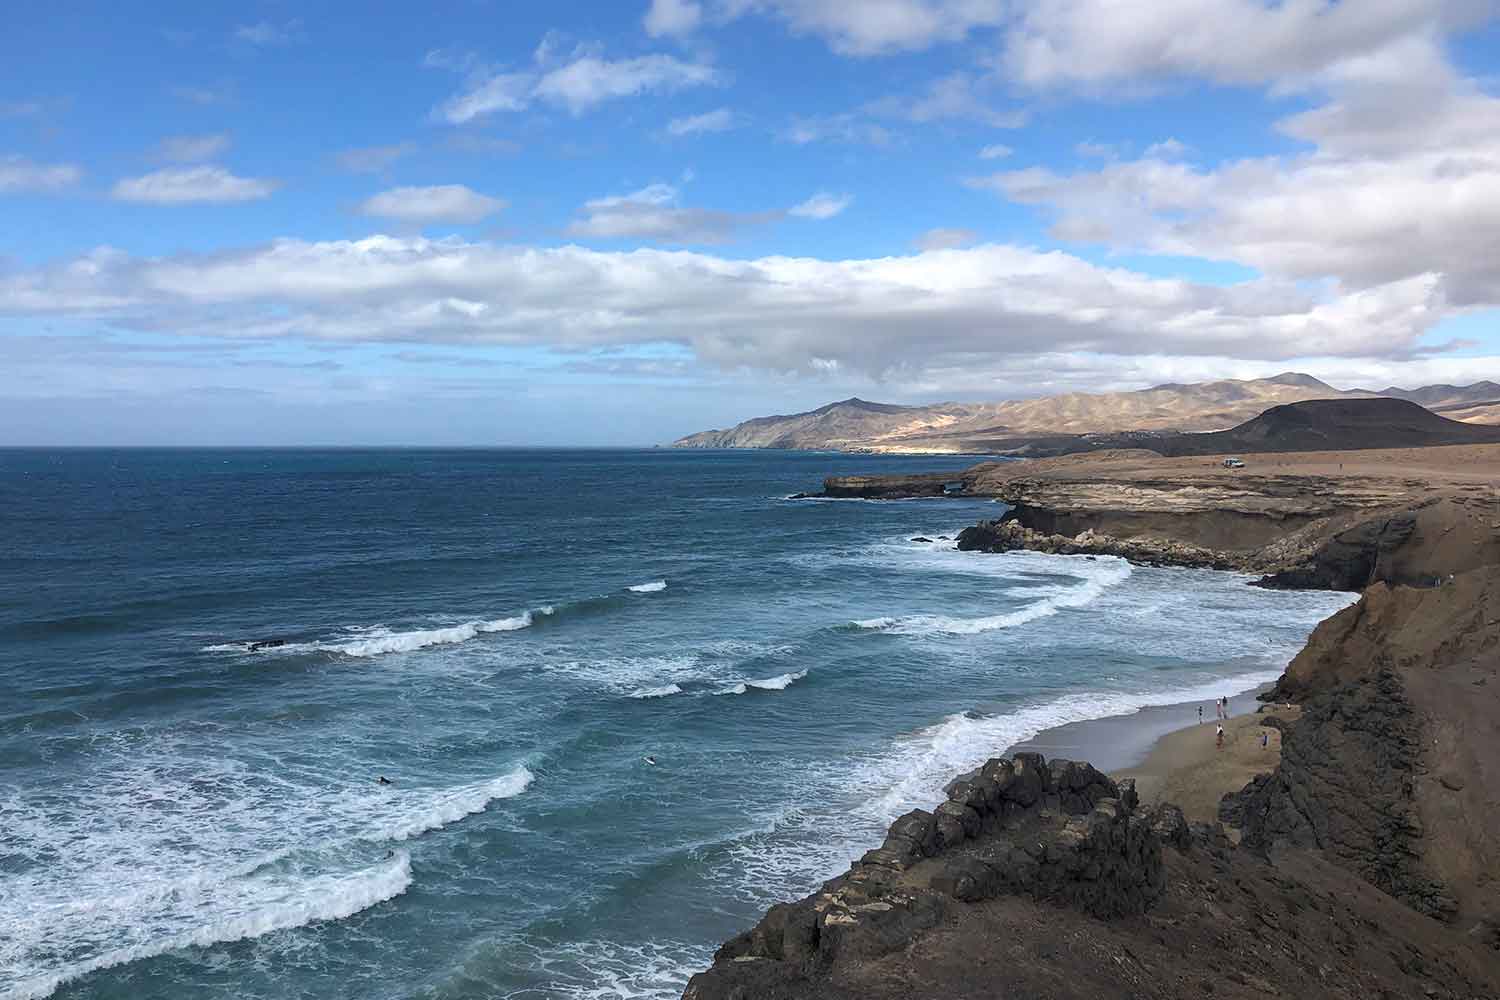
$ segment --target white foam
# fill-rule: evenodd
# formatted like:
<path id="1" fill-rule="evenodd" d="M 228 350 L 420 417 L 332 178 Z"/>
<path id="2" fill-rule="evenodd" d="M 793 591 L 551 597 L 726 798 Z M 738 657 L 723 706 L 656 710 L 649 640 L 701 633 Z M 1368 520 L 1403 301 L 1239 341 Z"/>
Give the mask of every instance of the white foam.
<path id="1" fill-rule="evenodd" d="M 806 677 L 808 671 L 804 670 L 797 672 L 784 674 L 774 677 L 763 679 L 751 679 L 735 683 L 714 693 L 720 695 L 742 695 L 752 689 L 768 691 L 777 691 L 784 690 L 796 681 Z"/>
<path id="2" fill-rule="evenodd" d="M 629 591 L 637 593 L 653 593 L 663 591 L 667 588 L 667 581 L 663 579 L 634 585 L 625 588 Z"/>
<path id="3" fill-rule="evenodd" d="M 320 876 L 293 887 L 269 887 L 268 899 L 251 908 L 236 905 L 238 901 L 201 893 L 189 898 L 204 920 L 200 925 L 180 932 L 110 950 L 52 971 L 23 978 L 7 986 L 2 995 L 9 1000 L 38 1000 L 53 993 L 60 985 L 93 972 L 190 947 L 198 947 L 259 937 L 274 931 L 298 927 L 315 922 L 342 919 L 402 894 L 413 882 L 409 856 L 404 851 L 382 864 L 351 874 Z"/>
<path id="4" fill-rule="evenodd" d="M 952 635 L 969 635 L 1014 627 L 1056 614 L 1061 610 L 1086 606 L 1129 577 L 1132 571 L 1129 562 L 1116 557 L 1101 557 L 1091 560 L 1084 557 L 1059 557 L 1068 561 L 1057 571 L 1076 578 L 1080 582 L 1069 586 L 1033 588 L 1028 592 L 1041 598 L 1012 611 L 974 618 L 962 618 L 934 615 L 915 615 L 878 618 L 852 622 L 858 628 L 911 636 Z"/>
<path id="5" fill-rule="evenodd" d="M 495 801 L 519 795 L 533 782 L 532 773 L 520 765 L 496 777 L 445 787 L 380 786 L 370 779 L 331 786 L 314 765 L 287 764 L 268 773 L 226 759 L 187 754 L 168 735 L 163 746 L 124 745 L 100 765 L 110 778 L 79 783 L 64 802 L 44 792 L 3 796 L 7 851 L 18 865 L 3 880 L 5 934 L 0 935 L 0 998 L 42 998 L 62 983 L 99 969 L 183 948 L 254 937 L 316 921 L 341 919 L 404 892 L 413 879 L 406 853 L 378 862 L 387 844 L 410 840 L 485 810 Z"/>
<path id="6" fill-rule="evenodd" d="M 1277 680 L 1282 670 L 1276 667 L 1176 688 L 1148 691 L 1077 693 L 999 714 L 957 713 L 896 743 L 886 754 L 866 764 L 858 781 L 862 787 L 880 789 L 858 808 L 874 823 L 887 823 L 912 808 L 927 807 L 942 799 L 942 788 L 957 775 L 978 766 L 1016 744 L 1032 738 L 1046 730 L 1066 724 L 1131 714 L 1147 707 L 1194 702 L 1239 693 Z"/>
<path id="7" fill-rule="evenodd" d="M 663 686 L 639 689 L 631 693 L 629 697 L 637 699 L 655 699 L 682 693 L 683 689 L 677 683 L 672 683 Z"/>
<path id="8" fill-rule="evenodd" d="M 514 631 L 532 627 L 536 615 L 551 615 L 556 612 L 553 606 L 544 606 L 515 616 L 490 620 L 475 620 L 456 625 L 437 628 L 394 632 L 384 626 L 348 626 L 345 631 L 361 636 L 355 639 L 284 643 L 255 648 L 252 642 L 223 643 L 202 647 L 203 652 L 236 652 L 275 655 L 282 655 L 313 652 L 327 652 L 361 658 L 400 652 L 407 652 L 433 646 L 462 643 L 481 635 Z"/>

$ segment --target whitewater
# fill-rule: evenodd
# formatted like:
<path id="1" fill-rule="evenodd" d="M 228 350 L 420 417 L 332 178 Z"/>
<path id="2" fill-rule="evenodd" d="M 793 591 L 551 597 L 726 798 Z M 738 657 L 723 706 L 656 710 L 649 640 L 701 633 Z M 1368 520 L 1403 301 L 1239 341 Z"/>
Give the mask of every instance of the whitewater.
<path id="1" fill-rule="evenodd" d="M 997 509 L 978 501 L 816 503 L 785 499 L 831 474 L 959 469 L 967 459 L 651 451 L 275 451 L 0 452 L 0 551 L 11 553 L 0 589 L 0 751 L 0 1000 L 211 997 L 668 998 L 768 904 L 807 892 L 871 846 L 896 814 L 935 802 L 952 776 L 1053 726 L 1245 690 L 1274 678 L 1316 622 L 1349 601 L 1348 595 L 1259 591 L 1235 574 L 1131 566 L 1120 559 L 956 552 L 951 537 Z"/>

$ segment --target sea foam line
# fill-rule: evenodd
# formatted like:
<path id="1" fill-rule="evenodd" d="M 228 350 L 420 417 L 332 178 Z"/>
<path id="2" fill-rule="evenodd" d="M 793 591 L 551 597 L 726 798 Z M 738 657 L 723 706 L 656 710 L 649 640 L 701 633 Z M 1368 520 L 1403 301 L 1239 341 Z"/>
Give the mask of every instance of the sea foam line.
<path id="1" fill-rule="evenodd" d="M 181 949 L 255 937 L 317 921 L 341 919 L 403 893 L 413 880 L 406 853 L 397 851 L 387 862 L 352 870 L 347 866 L 379 844 L 407 841 L 486 810 L 493 802 L 521 795 L 535 779 L 528 767 L 518 765 L 500 776 L 451 787 L 380 789 L 353 786 L 326 797 L 303 797 L 275 815 L 267 808 L 283 785 L 264 788 L 256 800 L 230 811 L 206 788 L 185 792 L 170 811 L 161 811 L 163 789 L 144 787 L 129 797 L 152 804 L 146 810 L 120 815 L 110 802 L 85 803 L 77 827 L 24 803 L 13 813 L 21 853 L 62 858 L 57 868 L 40 867 L 11 881 L 6 889 L 8 934 L 0 938 L 0 997 L 11 1000 L 45 997 L 63 983 L 98 970 Z M 215 788 L 245 783 L 232 768 L 216 775 Z"/>
<path id="2" fill-rule="evenodd" d="M 403 894 L 413 881 L 409 855 L 399 851 L 391 860 L 348 876 L 331 875 L 315 877 L 300 886 L 301 898 L 288 899 L 243 912 L 178 933 L 109 951 L 51 972 L 34 975 L 13 984 L 3 995 L 9 1000 L 39 1000 L 52 994 L 59 986 L 93 972 L 183 949 L 249 939 L 315 922 L 342 919 Z M 206 900 L 210 906 L 218 905 L 218 900 Z"/>
<path id="3" fill-rule="evenodd" d="M 668 585 L 665 579 L 664 579 L 633 585 L 626 588 L 628 591 L 636 593 L 652 593 L 664 591 Z"/>
<path id="4" fill-rule="evenodd" d="M 1077 566 L 1069 566 L 1062 571 L 1078 578 L 1079 584 L 1054 590 L 1042 599 L 1006 613 L 969 619 L 932 615 L 888 616 L 850 622 L 856 628 L 909 636 L 952 635 L 968 635 L 1009 628 L 1054 615 L 1063 609 L 1086 606 L 1129 577 L 1132 571 L 1129 562 L 1115 557 L 1101 557 L 1091 562 L 1078 557 Z"/>
<path id="5" fill-rule="evenodd" d="M 377 656 L 397 652 L 407 652 L 438 645 L 456 644 L 468 641 L 481 635 L 517 631 L 531 627 L 538 615 L 550 616 L 557 610 L 551 606 L 544 606 L 515 616 L 490 620 L 475 620 L 452 626 L 396 632 L 392 632 L 381 626 L 349 629 L 366 634 L 363 638 L 340 641 L 323 641 L 284 643 L 256 647 L 255 643 L 243 642 L 214 644 L 201 648 L 205 652 L 234 652 L 273 655 L 282 655 L 312 652 L 325 652 L 360 658 Z"/>

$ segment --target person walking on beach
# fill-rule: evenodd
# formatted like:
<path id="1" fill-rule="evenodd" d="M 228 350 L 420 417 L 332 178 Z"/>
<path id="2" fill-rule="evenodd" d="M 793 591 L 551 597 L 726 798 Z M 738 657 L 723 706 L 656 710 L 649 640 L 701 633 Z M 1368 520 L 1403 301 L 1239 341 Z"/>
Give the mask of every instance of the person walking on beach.
<path id="1" fill-rule="evenodd" d="M 1198 723 L 1201 725 L 1203 721 L 1203 709 L 1201 705 L 1199 705 L 1197 710 L 1198 712 Z"/>
<path id="2" fill-rule="evenodd" d="M 1216 747 L 1222 749 L 1224 738 L 1224 727 L 1219 723 L 1216 728 Z"/>

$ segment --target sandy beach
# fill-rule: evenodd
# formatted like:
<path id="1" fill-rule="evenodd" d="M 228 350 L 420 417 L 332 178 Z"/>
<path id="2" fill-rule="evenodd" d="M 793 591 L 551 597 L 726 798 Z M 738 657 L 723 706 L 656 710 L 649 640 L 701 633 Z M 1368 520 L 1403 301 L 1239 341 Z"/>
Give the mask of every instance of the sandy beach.
<path id="1" fill-rule="evenodd" d="M 1131 714 L 1068 724 L 1044 732 L 1005 751 L 1007 756 L 1019 751 L 1036 751 L 1046 756 L 1089 761 L 1119 779 L 1134 778 L 1142 802 L 1171 801 L 1179 805 L 1189 821 L 1215 821 L 1221 796 L 1241 789 L 1257 774 L 1272 770 L 1280 758 L 1281 730 L 1260 723 L 1269 714 L 1292 721 L 1301 710 L 1263 704 L 1257 698 L 1265 686 L 1231 695 L 1223 745 L 1218 747 L 1215 735 L 1215 710 L 1213 700 L 1147 708 Z M 1268 734 L 1267 747 L 1261 747 L 1261 733 Z M 1197 721 L 1200 706 L 1203 722 Z"/>

